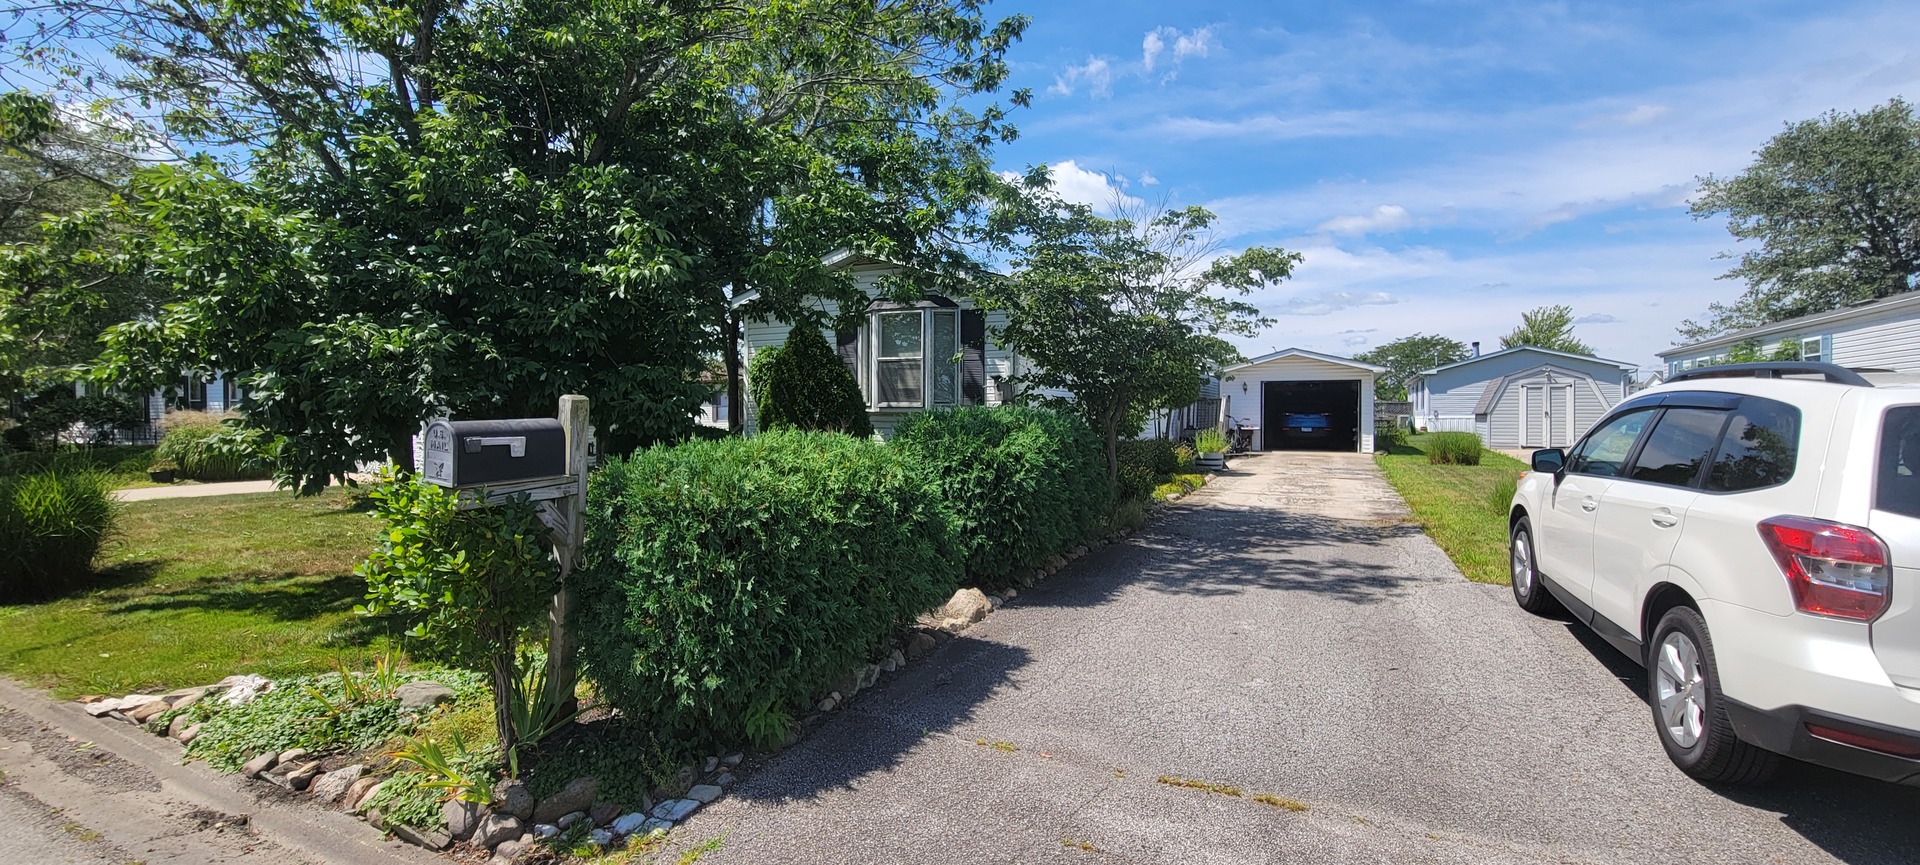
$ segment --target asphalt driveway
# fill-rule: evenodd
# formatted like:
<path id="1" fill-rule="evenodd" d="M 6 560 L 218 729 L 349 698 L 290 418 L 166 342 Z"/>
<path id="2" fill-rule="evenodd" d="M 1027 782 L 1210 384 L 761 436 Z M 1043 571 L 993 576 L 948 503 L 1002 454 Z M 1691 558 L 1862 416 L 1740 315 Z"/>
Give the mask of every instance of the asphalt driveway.
<path id="1" fill-rule="evenodd" d="M 1365 456 L 1273 453 L 1235 461 L 1234 469 L 1124 542 L 1100 548 L 839 712 L 808 738 L 755 770 L 734 792 L 674 833 L 677 846 L 723 839 L 701 862 L 776 863 L 1249 862 L 1864 863 L 1920 861 L 1920 792 L 1797 766 L 1766 791 L 1713 791 L 1673 771 L 1652 736 L 1637 668 L 1565 623 L 1532 618 L 1513 607 L 1505 589 L 1467 583 L 1429 539 L 1401 521 L 1402 508 Z M 1212 785 L 1216 792 L 1162 783 L 1161 778 Z"/>

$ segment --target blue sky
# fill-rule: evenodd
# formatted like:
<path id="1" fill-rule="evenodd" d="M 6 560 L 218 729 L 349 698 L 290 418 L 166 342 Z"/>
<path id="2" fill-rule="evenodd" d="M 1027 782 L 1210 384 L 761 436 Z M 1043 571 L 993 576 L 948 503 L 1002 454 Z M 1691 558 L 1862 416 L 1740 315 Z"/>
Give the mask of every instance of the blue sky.
<path id="1" fill-rule="evenodd" d="M 1741 293 L 1716 255 L 1737 248 L 1721 220 L 1694 221 L 1685 205 L 1700 175 L 1737 173 L 1784 123 L 1920 94 L 1920 3 L 1541 3 L 1417 2 L 1355 4 L 1002 2 L 993 11 L 1031 13 L 1034 23 L 1013 54 L 1013 86 L 1034 89 L 1034 107 L 1014 115 L 1023 137 L 997 154 L 1003 170 L 1049 163 L 1063 195 L 1099 204 L 1115 189 L 1153 201 L 1204 205 L 1218 214 L 1227 249 L 1276 244 L 1307 256 L 1293 279 L 1252 298 L 1278 323 L 1240 348 L 1251 356 L 1289 345 L 1346 355 L 1419 331 L 1484 343 L 1489 351 L 1529 307 L 1565 302 L 1583 318 L 1575 332 L 1605 356 L 1652 367 L 1679 323 Z"/>

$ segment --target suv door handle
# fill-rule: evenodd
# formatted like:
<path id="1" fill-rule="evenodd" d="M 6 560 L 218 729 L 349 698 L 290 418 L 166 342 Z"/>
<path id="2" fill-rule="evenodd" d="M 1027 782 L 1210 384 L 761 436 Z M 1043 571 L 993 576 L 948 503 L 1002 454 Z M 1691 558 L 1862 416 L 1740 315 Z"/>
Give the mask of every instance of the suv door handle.
<path id="1" fill-rule="evenodd" d="M 1583 511 L 1592 512 L 1596 510 L 1597 506 L 1597 502 L 1591 498 L 1587 498 L 1580 501 L 1580 506 Z"/>
<path id="2" fill-rule="evenodd" d="M 1679 518 L 1669 512 L 1661 511 L 1652 514 L 1651 521 L 1656 525 L 1663 528 L 1670 528 L 1678 524 Z"/>

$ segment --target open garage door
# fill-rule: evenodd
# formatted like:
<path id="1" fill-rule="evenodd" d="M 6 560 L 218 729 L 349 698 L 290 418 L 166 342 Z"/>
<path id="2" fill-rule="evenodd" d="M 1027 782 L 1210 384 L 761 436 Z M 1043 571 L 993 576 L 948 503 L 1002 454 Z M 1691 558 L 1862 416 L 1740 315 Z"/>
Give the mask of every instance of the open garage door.
<path id="1" fill-rule="evenodd" d="M 1357 450 L 1360 442 L 1360 382 L 1356 380 L 1329 381 L 1267 381 L 1262 383 L 1263 408 L 1262 413 L 1263 443 L 1266 450 L 1310 449 L 1350 451 Z"/>

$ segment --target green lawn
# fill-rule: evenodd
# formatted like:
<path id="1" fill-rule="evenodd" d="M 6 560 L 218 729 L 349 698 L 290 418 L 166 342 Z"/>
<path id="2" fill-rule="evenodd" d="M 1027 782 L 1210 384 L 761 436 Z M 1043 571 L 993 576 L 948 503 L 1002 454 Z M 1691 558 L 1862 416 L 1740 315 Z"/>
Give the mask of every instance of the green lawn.
<path id="1" fill-rule="evenodd" d="M 1424 435 L 1416 435 L 1405 445 L 1375 456 L 1388 480 L 1407 501 L 1417 521 L 1470 580 L 1508 585 L 1507 542 L 1507 511 L 1489 501 L 1492 489 L 1503 479 L 1512 479 L 1528 468 L 1516 459 L 1491 451 L 1484 452 L 1480 466 L 1430 465 L 1423 449 Z"/>
<path id="2" fill-rule="evenodd" d="M 350 572 L 374 544 L 379 525 L 366 513 L 352 510 L 338 489 L 308 500 L 277 493 L 129 503 L 123 506 L 119 535 L 102 552 L 97 588 L 56 600 L 29 605 L 0 605 L 0 672 L 66 697 L 87 693 L 116 694 L 151 688 L 203 685 L 239 671 L 275 676 L 328 670 L 334 660 L 362 666 L 388 648 L 383 626 L 352 613 L 365 585 Z"/>

